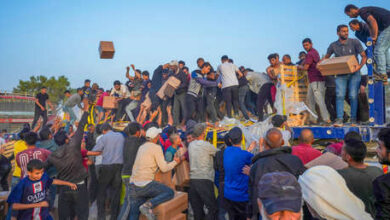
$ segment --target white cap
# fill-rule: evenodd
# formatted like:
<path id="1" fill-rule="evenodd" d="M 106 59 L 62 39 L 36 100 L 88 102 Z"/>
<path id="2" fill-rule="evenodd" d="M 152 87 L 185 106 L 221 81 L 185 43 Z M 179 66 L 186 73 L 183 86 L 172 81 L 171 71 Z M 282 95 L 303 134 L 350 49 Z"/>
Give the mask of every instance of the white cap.
<path id="1" fill-rule="evenodd" d="M 149 128 L 146 132 L 146 138 L 153 139 L 159 135 L 161 132 L 162 134 L 162 129 L 154 127 Z"/>
<path id="2" fill-rule="evenodd" d="M 178 66 L 179 64 L 177 60 L 173 60 L 168 64 L 171 66 Z"/>

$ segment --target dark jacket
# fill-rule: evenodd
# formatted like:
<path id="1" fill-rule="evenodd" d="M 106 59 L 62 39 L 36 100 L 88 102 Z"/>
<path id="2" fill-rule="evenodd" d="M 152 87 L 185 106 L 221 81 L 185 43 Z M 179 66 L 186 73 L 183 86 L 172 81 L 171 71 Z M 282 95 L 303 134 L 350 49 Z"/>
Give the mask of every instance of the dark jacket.
<path id="1" fill-rule="evenodd" d="M 181 93 L 187 92 L 188 86 L 189 84 L 187 74 L 185 73 L 181 70 L 180 69 L 179 73 L 178 73 L 173 76 L 180 80 L 180 82 L 181 82 L 179 86 L 176 90 L 176 94 L 183 94 Z"/>
<path id="2" fill-rule="evenodd" d="M 297 179 L 305 170 L 303 163 L 301 161 L 297 156 L 291 155 L 292 150 L 291 147 L 281 147 L 264 151 L 256 155 L 252 159 L 252 164 L 250 172 L 249 181 L 249 194 L 248 213 L 248 217 L 252 217 L 253 215 L 257 215 L 259 212 L 257 204 L 257 195 L 258 191 L 257 189 L 257 185 L 261 178 L 264 174 L 272 172 L 285 171 L 290 173 L 294 175 Z"/>
<path id="3" fill-rule="evenodd" d="M 376 199 L 375 205 L 376 211 L 376 219 L 380 220 L 385 219 L 390 219 L 390 173 L 383 175 L 376 178 L 373 183 L 373 192 Z"/>
<path id="4" fill-rule="evenodd" d="M 154 94 L 158 92 L 159 89 L 161 88 L 163 79 L 162 74 L 163 76 L 163 66 L 161 65 L 157 67 L 157 69 L 153 72 L 152 81 L 151 79 L 151 84 L 150 93 Z"/>
<path id="5" fill-rule="evenodd" d="M 217 152 L 215 156 L 214 163 L 214 168 L 216 172 L 217 174 L 218 172 L 218 179 L 214 180 L 217 182 L 217 181 L 219 182 L 215 184 L 218 186 L 218 195 L 222 198 L 223 198 L 224 190 L 224 181 L 225 175 L 223 163 L 223 158 L 225 147 L 224 148 Z"/>
<path id="6" fill-rule="evenodd" d="M 76 184 L 86 180 L 88 175 L 86 170 L 83 164 L 83 159 L 81 153 L 81 144 L 84 132 L 84 128 L 87 122 L 88 114 L 87 112 L 84 112 L 80 121 L 77 129 L 74 135 L 70 140 L 69 143 L 59 147 L 57 150 L 50 154 L 47 161 L 47 166 L 54 165 L 57 170 L 57 179 L 68 181 Z"/>
<path id="7" fill-rule="evenodd" d="M 133 136 L 128 136 L 125 140 L 123 151 L 123 162 L 122 175 L 130 175 L 132 174 L 132 170 L 135 160 L 139 148 L 144 142 L 145 144 L 145 140 L 144 138 L 140 138 Z"/>

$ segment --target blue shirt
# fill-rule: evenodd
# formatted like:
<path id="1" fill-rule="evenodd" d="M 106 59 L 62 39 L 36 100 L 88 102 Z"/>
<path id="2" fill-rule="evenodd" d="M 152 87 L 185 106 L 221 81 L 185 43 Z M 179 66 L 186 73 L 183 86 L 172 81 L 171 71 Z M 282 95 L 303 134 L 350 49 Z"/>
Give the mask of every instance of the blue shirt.
<path id="1" fill-rule="evenodd" d="M 109 131 L 101 137 L 92 151 L 98 151 L 102 152 L 102 164 L 104 165 L 117 164 L 123 164 L 123 149 L 125 140 L 124 136 L 121 133 L 117 132 Z"/>
<path id="2" fill-rule="evenodd" d="M 224 191 L 224 197 L 230 200 L 238 202 L 245 202 L 249 200 L 248 193 L 248 185 L 249 177 L 241 172 L 245 165 L 250 165 L 253 154 L 246 151 L 240 149 L 239 147 L 230 146 L 225 149 L 223 162 L 225 174 Z"/>
<path id="3" fill-rule="evenodd" d="M 177 151 L 178 150 L 174 148 L 171 146 L 169 147 L 168 147 L 165 153 L 165 159 L 168 163 L 169 162 L 173 161 L 174 156 Z"/>
<path id="4" fill-rule="evenodd" d="M 45 172 L 41 179 L 37 181 L 30 180 L 28 176 L 22 179 L 11 192 L 8 198 L 7 202 L 10 204 L 16 203 L 27 204 L 33 204 L 38 203 L 44 201 L 48 201 L 48 191 L 53 181 Z M 49 207 L 43 207 L 41 208 L 27 209 L 23 210 L 13 211 L 13 216 L 20 220 L 29 220 L 27 219 L 33 220 L 38 219 L 47 220 L 52 219 L 49 213 Z"/>

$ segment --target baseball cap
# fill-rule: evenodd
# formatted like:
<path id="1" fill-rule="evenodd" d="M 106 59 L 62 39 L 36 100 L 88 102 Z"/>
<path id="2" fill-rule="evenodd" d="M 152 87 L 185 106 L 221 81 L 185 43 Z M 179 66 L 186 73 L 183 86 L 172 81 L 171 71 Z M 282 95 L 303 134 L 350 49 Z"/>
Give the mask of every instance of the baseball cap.
<path id="1" fill-rule="evenodd" d="M 284 172 L 273 172 L 265 174 L 261 179 L 258 184 L 258 197 L 261 201 L 266 212 L 270 215 L 276 212 L 287 210 L 289 211 L 298 212 L 301 210 L 302 204 L 302 194 L 300 185 L 296 179 L 293 175 L 287 172 L 283 171 Z"/>
<path id="2" fill-rule="evenodd" d="M 279 127 L 287 120 L 287 116 L 277 115 L 276 115 L 272 117 L 271 122 L 272 123 L 274 127 Z"/>
<path id="3" fill-rule="evenodd" d="M 162 133 L 162 129 L 154 127 L 149 128 L 146 132 L 146 133 L 145 137 L 150 139 L 154 139 L 155 138 L 160 134 Z"/>
<path id="4" fill-rule="evenodd" d="M 242 138 L 242 131 L 239 127 L 235 127 L 231 129 L 228 133 L 228 137 L 232 140 L 233 144 L 239 142 L 241 142 Z"/>

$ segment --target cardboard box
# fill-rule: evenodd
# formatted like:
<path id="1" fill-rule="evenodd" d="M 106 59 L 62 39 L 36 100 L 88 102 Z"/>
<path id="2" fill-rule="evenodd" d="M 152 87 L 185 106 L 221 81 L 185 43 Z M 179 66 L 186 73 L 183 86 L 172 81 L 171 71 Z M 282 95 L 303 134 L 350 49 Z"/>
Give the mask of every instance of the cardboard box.
<path id="1" fill-rule="evenodd" d="M 172 220 L 186 220 L 186 216 L 187 218 L 186 214 L 182 213 L 179 214 L 172 218 Z"/>
<path id="2" fill-rule="evenodd" d="M 332 75 L 347 74 L 351 74 L 354 70 L 354 66 L 359 65 L 358 61 L 354 55 L 349 55 L 351 56 L 345 56 L 332 58 L 324 60 L 320 63 L 318 64 L 318 68 L 323 76 Z"/>
<path id="3" fill-rule="evenodd" d="M 157 96 L 161 99 L 162 99 L 166 96 L 170 98 L 173 97 L 174 93 L 174 92 L 179 86 L 181 82 L 180 81 L 180 80 L 173 76 L 172 76 L 168 78 L 168 79 L 162 86 L 157 93 Z"/>
<path id="4" fill-rule="evenodd" d="M 100 58 L 103 59 L 112 59 L 114 55 L 115 51 L 114 46 L 112 41 L 100 41 L 99 48 Z"/>
<path id="5" fill-rule="evenodd" d="M 175 172 L 176 182 L 175 180 L 176 185 L 181 187 L 190 185 L 189 184 L 190 178 L 190 171 L 189 162 L 185 160 L 175 167 Z"/>
<path id="6" fill-rule="evenodd" d="M 172 179 L 172 171 L 169 171 L 164 173 L 160 171 L 158 171 L 155 175 L 155 181 L 159 182 L 169 187 L 174 190 L 174 185 Z"/>
<path id="7" fill-rule="evenodd" d="M 103 108 L 106 109 L 116 109 L 118 108 L 118 104 L 116 98 L 112 96 L 104 96 L 103 99 Z"/>
<path id="8" fill-rule="evenodd" d="M 175 192 L 175 194 L 174 198 L 159 205 L 153 209 L 153 213 L 157 216 L 157 220 L 165 220 L 180 219 L 182 218 L 182 212 L 188 209 L 188 194 L 183 192 Z M 141 214 L 139 219 L 142 220 L 146 220 L 145 216 Z"/>

